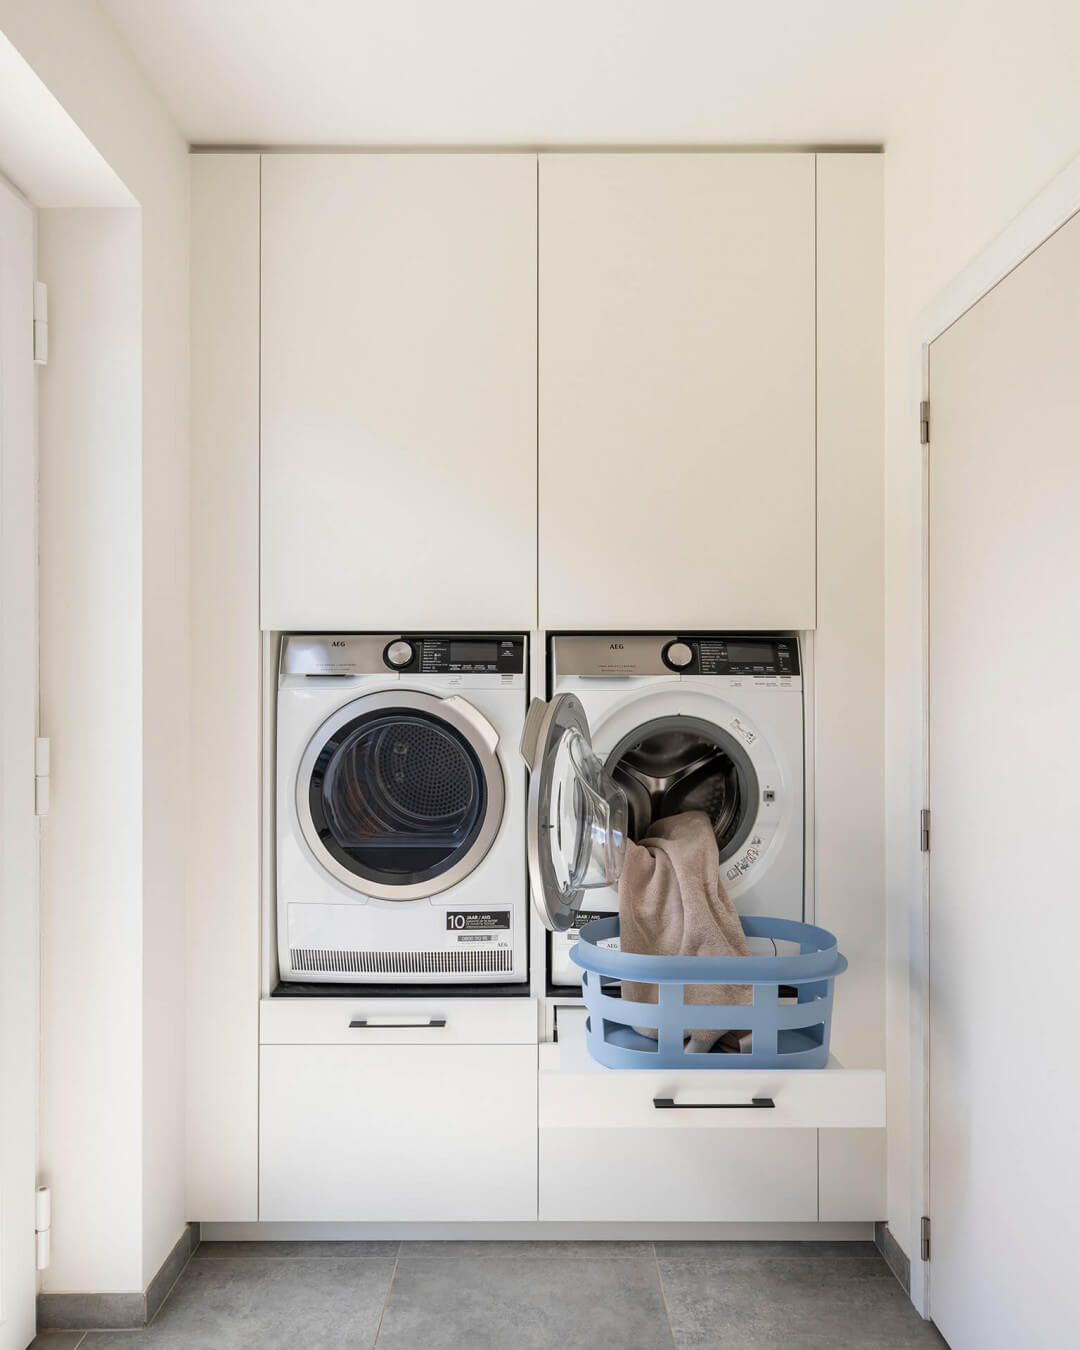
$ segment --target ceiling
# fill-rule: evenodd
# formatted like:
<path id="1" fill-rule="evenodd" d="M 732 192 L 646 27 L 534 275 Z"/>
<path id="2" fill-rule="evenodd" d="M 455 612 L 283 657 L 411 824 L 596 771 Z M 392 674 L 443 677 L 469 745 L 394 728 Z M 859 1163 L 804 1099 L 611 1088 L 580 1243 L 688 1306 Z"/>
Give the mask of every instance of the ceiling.
<path id="1" fill-rule="evenodd" d="M 910 67 L 927 0 L 99 0 L 193 145 L 422 145 L 879 144 L 885 140 Z"/>

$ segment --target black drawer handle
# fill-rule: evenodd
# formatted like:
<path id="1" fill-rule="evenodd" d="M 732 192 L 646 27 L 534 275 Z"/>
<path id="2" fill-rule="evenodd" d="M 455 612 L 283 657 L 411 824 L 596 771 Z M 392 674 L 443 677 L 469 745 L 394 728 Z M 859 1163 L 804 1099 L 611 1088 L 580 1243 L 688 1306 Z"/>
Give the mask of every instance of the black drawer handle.
<path id="1" fill-rule="evenodd" d="M 702 1109 L 775 1109 L 775 1103 L 772 1097 L 757 1097 L 745 1102 L 718 1102 L 712 1103 L 678 1102 L 669 1097 L 655 1097 L 653 1101 L 654 1108 L 660 1110 L 685 1109 L 689 1110 Z"/>
<path id="2" fill-rule="evenodd" d="M 380 1019 L 356 1018 L 352 1019 L 349 1024 L 349 1029 L 432 1029 L 445 1028 L 447 1024 L 446 1017 L 431 1017 L 426 1019 L 394 1021 Z"/>

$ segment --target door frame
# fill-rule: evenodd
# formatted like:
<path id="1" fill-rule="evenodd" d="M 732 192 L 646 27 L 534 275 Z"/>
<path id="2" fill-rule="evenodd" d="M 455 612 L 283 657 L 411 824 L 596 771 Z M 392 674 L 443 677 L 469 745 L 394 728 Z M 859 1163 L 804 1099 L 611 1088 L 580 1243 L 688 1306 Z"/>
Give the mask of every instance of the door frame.
<path id="1" fill-rule="evenodd" d="M 0 1259 L 0 1344 L 22 1345 L 33 1337 L 36 1313 L 35 1188 L 38 1171 L 41 984 L 40 961 L 40 841 L 35 799 L 36 747 L 39 707 L 37 556 L 38 546 L 37 384 L 32 337 L 32 294 L 36 269 L 37 217 L 35 206 L 0 172 L 0 192 L 4 199 L 0 222 L 0 255 L 10 246 L 18 259 L 15 284 L 27 288 L 11 307 L 18 334 L 11 334 L 6 313 L 0 340 L 0 400 L 12 391 L 12 419 L 6 428 L 0 419 L 0 561 L 3 573 L 0 598 L 0 743 L 3 753 L 0 825 L 4 854 L 0 900 L 0 934 L 12 944 L 2 952 L 5 988 L 0 994 L 0 1052 L 9 1106 L 0 1125 L 0 1149 L 11 1149 L 0 1161 L 0 1187 L 4 1188 Z M 10 380 L 4 372 L 9 359 L 14 373 Z M 10 240 L 6 234 L 9 218 L 14 226 Z M 9 445 L 4 430 L 15 433 Z"/>
<path id="2" fill-rule="evenodd" d="M 929 399 L 930 345 L 1080 210 L 1080 159 L 1079 155 L 1067 164 L 951 282 L 921 314 L 916 328 L 920 347 L 920 398 Z M 912 985 L 918 992 L 911 1005 L 912 1179 L 922 1215 L 930 1214 L 930 854 L 920 854 L 920 919 L 918 948 L 911 953 Z M 929 446 L 920 445 L 920 581 L 921 613 L 919 714 L 921 733 L 919 797 L 924 806 L 930 802 L 929 729 L 929 598 L 930 576 L 929 541 Z M 912 1255 L 910 1289 L 913 1304 L 926 1317 L 932 1316 L 930 1265 Z M 916 840 L 915 822 L 911 822 L 910 839 Z"/>

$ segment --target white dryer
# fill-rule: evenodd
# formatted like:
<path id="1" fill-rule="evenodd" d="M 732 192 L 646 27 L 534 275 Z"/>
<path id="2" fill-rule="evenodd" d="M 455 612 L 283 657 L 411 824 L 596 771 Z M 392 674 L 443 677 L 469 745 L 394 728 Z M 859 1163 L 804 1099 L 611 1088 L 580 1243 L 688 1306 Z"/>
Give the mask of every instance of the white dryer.
<path id="1" fill-rule="evenodd" d="M 651 820 L 688 810 L 705 810 L 714 823 L 725 885 L 739 912 L 797 919 L 804 917 L 804 714 L 799 642 L 794 635 L 700 634 L 556 636 L 551 643 L 551 702 L 534 706 L 523 749 L 531 768 L 529 846 L 533 895 L 552 934 L 549 980 L 555 988 L 580 984 L 580 972 L 568 958 L 579 928 L 587 919 L 618 911 L 617 892 L 594 883 L 618 876 L 623 833 L 633 840 L 644 834 Z M 567 851 L 579 848 L 578 862 Z"/>
<path id="2" fill-rule="evenodd" d="M 520 983 L 527 979 L 527 889 L 524 854 L 524 769 L 517 751 L 526 713 L 525 638 L 521 636 L 290 635 L 283 638 L 277 698 L 277 934 L 281 981 L 401 984 L 436 983 Z"/>

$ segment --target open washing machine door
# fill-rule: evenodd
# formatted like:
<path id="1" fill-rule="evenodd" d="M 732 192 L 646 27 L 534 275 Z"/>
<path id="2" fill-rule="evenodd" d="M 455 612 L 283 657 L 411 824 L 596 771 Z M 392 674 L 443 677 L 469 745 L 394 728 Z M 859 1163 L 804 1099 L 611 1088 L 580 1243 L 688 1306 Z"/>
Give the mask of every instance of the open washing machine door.
<path id="1" fill-rule="evenodd" d="M 562 694 L 547 702 L 535 698 L 530 705 L 520 748 L 530 772 L 527 814 L 527 848 L 532 896 L 545 926 L 559 932 L 567 930 L 586 890 L 615 885 L 621 873 L 626 849 L 627 797 L 592 749 L 590 728 L 582 705 L 572 694 Z"/>

